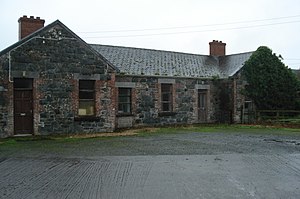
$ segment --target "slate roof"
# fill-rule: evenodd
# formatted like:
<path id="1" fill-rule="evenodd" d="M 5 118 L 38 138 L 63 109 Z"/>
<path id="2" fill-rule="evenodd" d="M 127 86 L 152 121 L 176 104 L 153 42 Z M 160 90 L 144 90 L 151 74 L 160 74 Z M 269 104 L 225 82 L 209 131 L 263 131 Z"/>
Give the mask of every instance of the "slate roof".
<path id="1" fill-rule="evenodd" d="M 253 52 L 246 52 L 248 53 L 244 53 L 228 55 L 221 57 L 219 57 L 219 64 L 221 73 L 225 76 L 230 77 L 237 73 L 243 66 L 245 62 L 249 59 Z"/>
<path id="2" fill-rule="evenodd" d="M 50 24 L 30 34 L 12 45 L 1 51 L 0 52 L 0 56 L 1 56 L 11 51 L 28 42 L 32 39 L 36 38 L 40 38 L 42 37 L 38 36 L 46 30 L 48 30 L 56 26 L 59 26 L 66 30 L 69 34 L 80 42 L 88 48 L 99 57 L 108 64 L 109 67 L 118 72 L 119 72 L 117 68 L 115 68 L 113 64 L 112 64 L 100 54 L 99 53 L 99 52 L 94 50 L 94 49 L 66 26 L 61 22 L 58 19 Z"/>
<path id="3" fill-rule="evenodd" d="M 88 44 L 84 41 L 58 20 L 57 20 L 52 23 L 31 34 L 0 52 L 0 56 L 5 54 L 23 44 L 29 41 L 33 38 L 37 36 L 46 29 L 49 29 L 57 25 L 62 27 L 73 35 L 76 39 L 89 48 L 109 65 L 114 70 L 123 74 L 132 75 L 159 76 L 174 77 L 205 78 L 210 78 L 215 77 L 226 78 L 232 76 L 242 68 L 245 61 L 251 56 L 252 52 L 230 55 L 219 57 L 184 53 L 149 49 L 103 45 L 93 44 Z"/>
<path id="4" fill-rule="evenodd" d="M 232 76 L 241 69 L 245 61 L 251 56 L 252 52 L 219 57 L 204 55 L 200 55 L 166 51 L 146 49 L 114 46 L 104 45 L 90 44 L 92 47 L 108 60 L 124 74 L 131 75 L 160 76 L 173 77 L 206 78 L 216 77 L 225 78 Z"/>
<path id="5" fill-rule="evenodd" d="M 62 23 L 58 19 L 52 23 L 35 32 L 12 45 L 0 52 L 0 56 L 7 53 L 12 50 L 25 43 L 34 37 L 38 36 L 43 31 L 57 25 L 61 26 L 73 35 L 77 40 L 81 42 L 93 51 L 113 69 L 123 74 L 132 75 L 158 76 L 175 77 L 204 78 L 210 78 L 215 77 L 226 78 L 232 76 L 242 68 L 245 61 L 251 56 L 252 52 L 225 56 L 221 57 L 210 56 L 167 51 L 147 49 L 115 46 L 92 44 L 88 44 L 85 42 Z"/>

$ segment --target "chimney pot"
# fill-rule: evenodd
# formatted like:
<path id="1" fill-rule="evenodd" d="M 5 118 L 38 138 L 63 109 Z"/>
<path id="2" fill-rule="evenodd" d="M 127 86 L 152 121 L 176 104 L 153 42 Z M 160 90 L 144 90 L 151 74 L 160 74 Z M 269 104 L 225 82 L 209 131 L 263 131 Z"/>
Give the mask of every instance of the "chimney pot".
<path id="1" fill-rule="evenodd" d="M 20 17 L 18 21 L 19 23 L 19 40 L 20 40 L 36 31 L 44 27 L 45 20 L 39 18 L 38 16 L 35 20 L 34 16 L 30 16 L 30 18 L 26 18 L 28 17 L 25 15 L 22 16 L 24 17 Z"/>

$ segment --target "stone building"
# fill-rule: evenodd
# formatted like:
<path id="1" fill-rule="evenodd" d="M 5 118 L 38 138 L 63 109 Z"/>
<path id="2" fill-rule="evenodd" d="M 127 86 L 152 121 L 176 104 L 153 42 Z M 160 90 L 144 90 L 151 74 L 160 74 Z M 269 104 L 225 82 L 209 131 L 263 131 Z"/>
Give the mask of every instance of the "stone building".
<path id="1" fill-rule="evenodd" d="M 242 79 L 240 72 L 245 61 L 251 56 L 251 52 L 225 56 L 226 44 L 220 41 L 213 41 L 209 43 L 210 49 L 210 55 L 201 55 L 136 48 L 88 44 L 84 41 L 58 20 L 44 27 L 44 19 L 24 16 L 19 19 L 19 41 L 0 52 L 0 138 L 20 134 L 27 134 L 40 135 L 70 133 L 111 132 L 118 128 L 172 124 L 216 123 L 221 122 L 241 123 L 242 111 L 245 100 L 241 92 L 245 83 Z"/>

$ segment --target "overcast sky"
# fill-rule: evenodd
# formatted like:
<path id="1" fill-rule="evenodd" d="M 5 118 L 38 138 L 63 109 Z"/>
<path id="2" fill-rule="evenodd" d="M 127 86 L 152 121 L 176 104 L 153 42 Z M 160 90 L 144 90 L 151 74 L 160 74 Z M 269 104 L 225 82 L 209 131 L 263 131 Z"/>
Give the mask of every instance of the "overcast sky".
<path id="1" fill-rule="evenodd" d="M 18 41 L 18 18 L 24 15 L 39 17 L 46 20 L 45 26 L 58 19 L 88 43 L 102 44 L 133 47 L 173 51 L 207 55 L 209 50 L 208 43 L 213 40 L 220 40 L 226 43 L 226 54 L 233 54 L 253 51 L 262 45 L 270 47 L 275 54 L 281 54 L 289 68 L 300 69 L 300 0 L 294 0 L 86 0 L 82 1 L 76 0 L 53 0 L 49 1 L 35 0 L 0 0 L 0 24 L 1 30 L 0 51 Z"/>

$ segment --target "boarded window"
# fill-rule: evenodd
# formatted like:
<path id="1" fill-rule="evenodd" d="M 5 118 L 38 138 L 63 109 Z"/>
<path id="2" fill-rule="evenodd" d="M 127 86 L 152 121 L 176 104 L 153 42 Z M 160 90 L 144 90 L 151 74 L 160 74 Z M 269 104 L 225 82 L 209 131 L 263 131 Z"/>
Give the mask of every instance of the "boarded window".
<path id="1" fill-rule="evenodd" d="M 172 84 L 161 84 L 161 107 L 163 112 L 171 112 L 173 107 L 172 98 Z"/>
<path id="2" fill-rule="evenodd" d="M 131 88 L 119 88 L 118 93 L 119 93 L 118 100 L 118 112 L 121 113 L 131 113 Z"/>
<path id="3" fill-rule="evenodd" d="M 79 104 L 78 115 L 83 116 L 93 116 L 95 113 L 95 81 L 91 80 L 79 80 Z"/>

